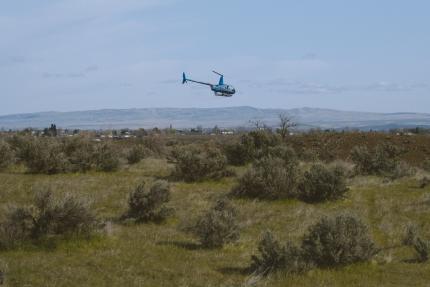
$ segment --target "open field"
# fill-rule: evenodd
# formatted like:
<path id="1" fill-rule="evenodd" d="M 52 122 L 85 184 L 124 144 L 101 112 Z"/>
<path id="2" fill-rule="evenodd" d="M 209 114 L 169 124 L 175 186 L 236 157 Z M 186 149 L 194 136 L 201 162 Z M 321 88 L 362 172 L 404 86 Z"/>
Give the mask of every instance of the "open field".
<path id="1" fill-rule="evenodd" d="M 430 263 L 416 263 L 414 249 L 401 245 L 406 225 L 412 223 L 420 227 L 423 236 L 430 239 L 430 185 L 419 189 L 419 180 L 428 173 L 420 169 L 415 175 L 388 181 L 382 177 L 370 176 L 357 176 L 346 179 L 349 190 L 344 198 L 339 200 L 313 204 L 305 203 L 296 199 L 262 200 L 242 198 L 232 198 L 234 205 L 238 207 L 241 230 L 239 241 L 225 245 L 220 249 L 204 249 L 197 239 L 184 231 L 184 227 L 208 209 L 216 199 L 229 194 L 238 177 L 245 172 L 246 166 L 231 167 L 237 175 L 216 180 L 211 179 L 188 183 L 170 177 L 175 165 L 163 157 L 148 157 L 133 166 L 126 164 L 119 170 L 112 172 L 91 171 L 84 173 L 72 173 L 48 175 L 27 173 L 22 165 L 15 165 L 0 173 L 0 214 L 4 215 L 8 206 L 29 204 L 37 190 L 49 188 L 56 194 L 72 193 L 89 199 L 97 213 L 106 223 L 103 232 L 90 238 L 48 238 L 37 244 L 27 243 L 10 250 L 0 250 L 0 270 L 5 270 L 6 286 L 430 286 Z M 280 239 L 290 239 L 297 242 L 302 238 L 308 227 L 324 215 L 336 214 L 346 211 L 358 215 L 370 228 L 371 234 L 380 251 L 371 261 L 337 268 L 316 268 L 303 274 L 291 274 L 281 271 L 263 277 L 247 271 L 263 231 L 270 229 Z M 174 214 L 161 224 L 149 223 L 136 224 L 120 222 L 119 217 L 126 212 L 128 195 L 140 181 L 167 177 L 171 183 L 171 199 L 167 206 L 174 208 Z"/>
<path id="2" fill-rule="evenodd" d="M 0 1 L 0 287 L 380 287 L 430 287 L 430 1 L 308 1 L 286 0 L 271 1 L 85 0 Z"/>

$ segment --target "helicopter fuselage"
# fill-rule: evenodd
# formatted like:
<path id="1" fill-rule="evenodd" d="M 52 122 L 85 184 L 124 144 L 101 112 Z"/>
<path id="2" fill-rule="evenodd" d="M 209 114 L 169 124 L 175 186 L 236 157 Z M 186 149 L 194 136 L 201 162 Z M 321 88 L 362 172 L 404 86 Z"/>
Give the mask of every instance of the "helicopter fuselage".
<path id="1" fill-rule="evenodd" d="M 221 96 L 230 97 L 234 95 L 235 93 L 236 92 L 234 87 L 230 85 L 222 84 L 224 85 L 213 85 L 212 84 L 211 89 L 215 94 L 217 96 Z"/>

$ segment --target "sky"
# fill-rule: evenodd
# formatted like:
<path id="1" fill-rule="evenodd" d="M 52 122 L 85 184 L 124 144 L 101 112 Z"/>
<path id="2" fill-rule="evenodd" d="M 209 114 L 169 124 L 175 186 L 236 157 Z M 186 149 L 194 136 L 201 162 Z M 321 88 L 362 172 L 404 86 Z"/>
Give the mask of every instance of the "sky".
<path id="1" fill-rule="evenodd" d="M 374 112 L 430 112 L 430 0 L 364 0 L 356 1 L 334 0 L 273 0 L 259 1 L 237 0 L 57 0 L 0 0 L 0 115 L 45 111 L 67 111 L 118 108 L 251 106 L 265 108 L 290 108 L 311 107 Z M 215 97 L 207 87 L 191 84 L 181 85 L 181 75 L 184 70 L 191 79 L 216 83 L 219 79 L 211 70 L 216 70 L 225 74 L 225 82 L 234 86 L 238 92 L 231 98 Z"/>

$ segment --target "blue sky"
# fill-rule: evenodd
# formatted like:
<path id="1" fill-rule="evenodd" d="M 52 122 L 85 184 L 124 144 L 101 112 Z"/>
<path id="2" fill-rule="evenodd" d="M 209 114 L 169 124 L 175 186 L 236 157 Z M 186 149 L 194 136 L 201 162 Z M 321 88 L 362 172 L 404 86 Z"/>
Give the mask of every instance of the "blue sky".
<path id="1" fill-rule="evenodd" d="M 264 1 L 226 0 L 211 1 L 183 0 L 57 0 L 21 1 L 3 0 L 0 6 L 0 114 L 6 114 L 53 110 L 62 111 L 110 108 L 251 106 L 280 108 L 315 107 L 349 110 L 385 112 L 430 112 L 430 1 L 376 0 L 349 1 L 333 0 L 268 0 Z M 214 97 L 206 86 L 180 85 L 181 71 L 198 80 L 217 82 L 217 76 L 211 73 L 212 68 L 224 73 L 227 82 L 235 86 L 239 92 L 232 98 Z"/>

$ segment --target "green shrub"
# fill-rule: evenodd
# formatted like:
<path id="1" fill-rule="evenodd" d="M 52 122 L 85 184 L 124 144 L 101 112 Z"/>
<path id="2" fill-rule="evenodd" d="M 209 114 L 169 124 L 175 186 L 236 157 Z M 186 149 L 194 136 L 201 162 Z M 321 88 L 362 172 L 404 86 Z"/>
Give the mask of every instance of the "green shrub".
<path id="1" fill-rule="evenodd" d="M 38 173 L 53 174 L 65 172 L 69 169 L 69 162 L 63 150 L 63 146 L 58 140 L 49 138 L 37 139 L 39 138 L 34 138 L 24 143 L 22 147 L 21 154 L 22 159 L 25 163 L 30 173 Z"/>
<path id="2" fill-rule="evenodd" d="M 416 225 L 408 224 L 406 227 L 405 235 L 402 241 L 404 245 L 409 246 L 413 246 L 419 235 L 418 233 L 418 229 Z"/>
<path id="3" fill-rule="evenodd" d="M 210 146 L 202 147 L 195 145 L 186 145 L 178 148 L 174 150 L 173 154 L 176 164 L 175 176 L 189 182 L 202 180 L 210 178 L 215 179 L 226 175 L 227 160 L 223 153 L 218 148 Z"/>
<path id="4" fill-rule="evenodd" d="M 170 187 L 168 182 L 163 180 L 159 180 L 151 184 L 148 188 L 145 182 L 143 182 L 137 186 L 135 190 L 130 195 L 128 201 L 128 210 L 124 218 L 131 218 L 138 222 L 146 222 L 150 221 L 157 222 L 161 222 L 173 211 L 164 205 L 170 200 Z"/>
<path id="5" fill-rule="evenodd" d="M 299 154 L 299 158 L 304 161 L 307 162 L 314 162 L 318 160 L 318 152 L 313 149 L 308 149 L 302 148 L 301 152 Z"/>
<path id="6" fill-rule="evenodd" d="M 419 187 L 422 188 L 423 188 L 427 187 L 430 183 L 430 179 L 428 177 L 424 176 L 424 177 L 420 179 L 419 183 Z"/>
<path id="7" fill-rule="evenodd" d="M 70 170 L 74 172 L 85 172 L 91 170 L 95 164 L 95 143 L 86 138 L 80 137 L 76 137 L 66 142 L 65 147 L 65 152 L 69 160 L 70 164 Z"/>
<path id="8" fill-rule="evenodd" d="M 273 133 L 267 130 L 256 130 L 249 132 L 248 136 L 252 139 L 252 142 L 256 150 L 262 150 L 264 155 L 267 155 L 267 150 L 268 152 L 269 147 L 273 147 L 280 144 L 281 143 L 281 139 L 279 135 Z"/>
<path id="9" fill-rule="evenodd" d="M 299 184 L 299 198 L 307 202 L 320 202 L 342 198 L 347 191 L 345 176 L 342 168 L 338 166 L 330 168 L 320 164 L 315 164 L 311 166 L 310 170 L 305 172 Z"/>
<path id="10" fill-rule="evenodd" d="M 248 150 L 247 145 L 245 145 L 241 143 L 232 143 L 234 144 L 229 144 L 224 146 L 224 152 L 226 155 L 229 164 L 233 165 L 238 166 L 244 165 L 252 160 L 252 154 L 253 152 Z"/>
<path id="11" fill-rule="evenodd" d="M 422 168 L 426 171 L 430 171 L 430 158 L 426 158 L 423 162 L 422 164 Z"/>
<path id="12" fill-rule="evenodd" d="M 419 233 L 419 231 L 416 225 L 407 225 L 405 235 L 403 239 L 403 244 L 407 246 L 412 246 L 416 252 L 417 254 L 417 258 L 418 262 L 424 262 L 428 261 L 430 254 L 430 241 L 428 240 L 422 239 Z"/>
<path id="13" fill-rule="evenodd" d="M 147 136 L 143 138 L 142 143 L 144 147 L 153 153 L 159 155 L 161 155 L 165 153 L 165 143 L 159 136 L 155 135 L 150 135 L 152 136 Z"/>
<path id="14" fill-rule="evenodd" d="M 374 166 L 377 173 L 390 173 L 396 168 L 396 164 L 398 163 L 401 152 L 400 148 L 394 145 L 387 143 L 383 144 L 380 144 L 376 146 L 374 154 Z"/>
<path id="15" fill-rule="evenodd" d="M 237 196 L 242 196 L 256 198 L 262 198 L 271 199 L 291 197 L 296 196 L 297 183 L 298 177 L 298 166 L 296 161 L 292 161 L 287 163 L 282 159 L 269 156 L 255 162 L 252 167 L 248 169 L 245 173 L 239 180 L 238 184 L 232 189 L 232 193 Z"/>
<path id="16" fill-rule="evenodd" d="M 406 177 L 412 176 L 416 174 L 416 169 L 410 166 L 410 165 L 403 161 L 398 161 L 400 162 L 396 162 L 396 163 L 393 170 L 388 175 L 389 178 L 393 180 L 401 178 Z"/>
<path id="17" fill-rule="evenodd" d="M 89 236 L 92 232 L 100 227 L 100 223 L 93 211 L 87 203 L 75 197 L 68 195 L 58 200 L 55 199 L 50 191 L 38 193 L 33 204 L 27 207 L 19 207 L 11 209 L 6 216 L 6 220 L 0 223 L 0 248 L 10 248 L 24 241 L 31 240 L 36 240 L 48 236 L 53 236 L 57 235 L 68 236 L 73 234 Z"/>
<path id="18" fill-rule="evenodd" d="M 8 143 L 2 140 L 0 140 L 0 170 L 7 168 L 9 165 L 13 163 L 15 157 L 13 151 Z"/>
<path id="19" fill-rule="evenodd" d="M 428 261 L 430 253 L 430 241 L 428 240 L 424 240 L 418 237 L 413 243 L 413 246 L 418 256 L 418 261 L 420 262 L 424 262 Z"/>
<path id="20" fill-rule="evenodd" d="M 150 150 L 143 145 L 139 144 L 138 145 L 134 145 L 129 151 L 127 155 L 127 160 L 129 164 L 134 164 L 138 163 L 147 156 L 150 152 Z"/>
<path id="21" fill-rule="evenodd" d="M 98 223 L 97 217 L 86 201 L 77 198 L 71 195 L 67 195 L 60 199 L 55 199 L 50 191 L 38 193 L 35 202 L 35 208 L 37 212 L 34 218 L 33 238 L 51 234 L 56 235 L 73 234 L 71 233 L 83 234 L 87 235 L 95 229 Z"/>
<path id="22" fill-rule="evenodd" d="M 325 217 L 314 225 L 310 227 L 302 242 L 302 247 L 305 257 L 308 262 L 313 262 L 316 266 L 323 267 L 347 265 L 352 263 L 370 260 L 376 253 L 375 246 L 368 232 L 368 227 L 357 218 L 350 215 L 340 215 L 333 217 Z"/>
<path id="23" fill-rule="evenodd" d="M 196 225 L 192 228 L 192 232 L 200 239 L 202 246 L 209 248 L 218 248 L 223 246 L 224 244 L 235 241 L 239 238 L 239 227 L 237 221 L 237 210 L 230 202 L 224 199 L 219 199 L 216 203 L 208 212 L 198 219 Z"/>
<path id="24" fill-rule="evenodd" d="M 13 148 L 16 152 L 17 158 L 19 162 L 23 162 L 27 167 L 30 173 L 40 173 L 51 174 L 67 172 L 85 172 L 93 168 L 102 171 L 114 171 L 118 169 L 120 165 L 120 158 L 119 153 L 111 142 L 100 143 L 96 143 L 87 138 L 81 137 L 77 137 L 62 139 L 50 137 L 50 138 L 15 136 L 10 141 Z"/>
<path id="25" fill-rule="evenodd" d="M 298 158 L 296 153 L 294 149 L 291 147 L 284 145 L 278 145 L 273 147 L 269 147 L 268 152 L 270 156 L 279 158 L 283 160 L 286 164 L 298 164 Z"/>
<path id="26" fill-rule="evenodd" d="M 336 167 L 340 169 L 346 178 L 353 178 L 356 174 L 354 170 L 354 164 L 351 164 L 353 163 L 342 160 L 336 160 L 332 162 L 328 164 L 327 163 L 327 167 L 332 168 L 336 168 Z"/>
<path id="27" fill-rule="evenodd" d="M 105 142 L 107 143 L 103 143 L 96 146 L 94 155 L 95 163 L 97 170 L 108 172 L 116 171 L 119 168 L 120 164 L 120 160 L 118 151 L 116 151 L 114 147 L 111 143 Z"/>
<path id="28" fill-rule="evenodd" d="M 19 244 L 24 241 L 31 239 L 33 234 L 34 223 L 33 210 L 27 207 L 17 207 L 8 211 L 5 220 L 0 223 L 0 250 L 5 249 L 11 248 Z"/>
<path id="29" fill-rule="evenodd" d="M 28 146 L 33 138 L 26 136 L 21 136 L 15 135 L 12 137 L 7 139 L 7 144 L 8 142 L 9 146 L 13 151 L 16 157 L 17 162 L 21 163 L 26 161 L 24 159 L 28 157 L 27 153 L 29 150 Z"/>
<path id="30" fill-rule="evenodd" d="M 228 145 L 224 149 L 229 163 L 235 165 L 243 165 L 253 160 L 261 158 L 265 156 L 269 155 L 269 149 L 276 146 L 281 144 L 281 137 L 266 130 L 255 130 L 241 136 L 240 142 Z"/>
<path id="31" fill-rule="evenodd" d="M 350 156 L 355 165 L 356 172 L 359 174 L 372 175 L 395 176 L 399 176 L 402 168 L 405 165 L 399 165 L 399 158 L 401 151 L 398 147 L 391 144 L 378 144 L 373 151 L 369 151 L 366 147 L 362 146 L 357 146 L 352 149 Z"/>
<path id="32" fill-rule="evenodd" d="M 373 156 L 365 146 L 355 146 L 351 151 L 351 156 L 350 154 L 351 159 L 355 165 L 356 172 L 359 174 L 370 174 L 374 173 Z"/>
<path id="33" fill-rule="evenodd" d="M 336 143 L 331 140 L 326 141 L 328 142 L 325 141 L 321 143 L 320 144 L 318 148 L 317 155 L 318 160 L 327 163 L 332 162 L 336 157 L 335 148 L 336 150 Z"/>
<path id="34" fill-rule="evenodd" d="M 259 256 L 253 255 L 252 258 L 251 270 L 259 274 L 266 275 L 271 272 L 278 270 L 282 270 L 291 273 L 299 273 L 307 270 L 310 266 L 304 261 L 301 249 L 290 242 L 287 242 L 283 247 L 273 236 L 270 231 L 264 233 L 262 238 L 258 246 Z"/>

